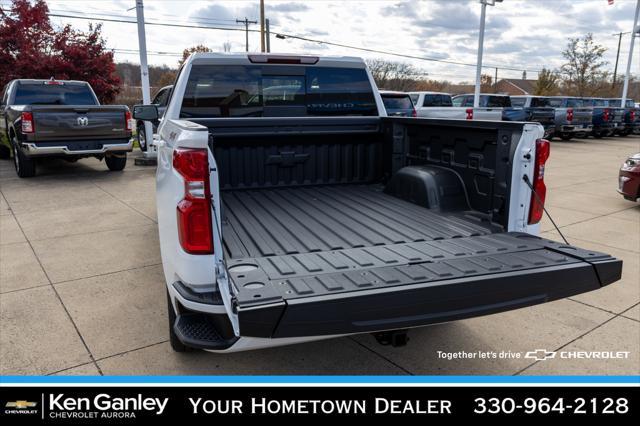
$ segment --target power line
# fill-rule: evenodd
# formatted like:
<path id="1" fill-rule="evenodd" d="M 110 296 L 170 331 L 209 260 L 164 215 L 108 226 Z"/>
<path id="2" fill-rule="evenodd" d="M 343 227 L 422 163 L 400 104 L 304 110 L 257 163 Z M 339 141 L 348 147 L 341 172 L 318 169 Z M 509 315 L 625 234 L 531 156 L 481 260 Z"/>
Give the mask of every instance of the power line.
<path id="1" fill-rule="evenodd" d="M 301 36 L 280 32 L 273 32 L 274 35 L 286 38 L 331 46 L 380 54 L 411 59 L 455 65 L 464 66 L 475 67 L 476 64 L 450 60 L 414 55 L 404 54 L 375 49 L 349 45 Z M 259 33 L 259 30 L 216 26 L 208 25 L 192 25 L 161 22 L 145 22 L 146 25 L 184 28 L 236 31 L 241 31 Z M 83 16 L 55 13 L 49 13 L 49 16 L 85 20 L 96 20 L 108 22 L 135 24 L 136 22 L 131 20 L 108 18 L 92 17 L 88 15 Z M 528 69 L 521 67 L 513 67 L 490 64 L 485 64 L 483 68 L 498 68 L 506 70 L 517 71 L 525 71 L 540 73 L 539 69 Z M 70 13 L 85 13 L 81 12 L 70 11 Z M 125 16 L 121 18 L 129 18 Z"/>

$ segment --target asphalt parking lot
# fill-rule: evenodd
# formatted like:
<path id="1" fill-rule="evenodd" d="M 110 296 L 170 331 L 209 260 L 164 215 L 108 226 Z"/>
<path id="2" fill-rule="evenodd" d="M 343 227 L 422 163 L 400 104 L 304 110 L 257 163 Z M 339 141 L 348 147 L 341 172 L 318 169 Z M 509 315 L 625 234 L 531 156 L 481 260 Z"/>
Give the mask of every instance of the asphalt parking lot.
<path id="1" fill-rule="evenodd" d="M 640 151 L 640 137 L 552 141 L 552 155 L 547 165 L 548 209 L 570 242 L 585 248 L 607 252 L 624 260 L 623 280 L 601 290 L 556 302 L 510 312 L 413 330 L 408 346 L 400 348 L 382 347 L 369 335 L 235 354 L 173 353 L 168 343 L 165 292 L 157 236 L 154 191 L 154 169 L 134 166 L 132 159 L 123 173 L 112 173 L 98 160 L 83 160 L 72 164 L 61 161 L 41 167 L 34 179 L 17 179 L 11 161 L 0 160 L 0 374 L 146 375 L 293 374 L 506 374 L 640 374 L 640 204 L 625 201 L 616 191 L 618 169 L 627 156 Z M 523 358 L 524 353 L 541 349 L 549 351 L 630 351 L 629 359 L 563 359 L 559 357 L 542 361 Z M 493 352 L 499 356 L 446 359 L 437 352 Z M 560 239 L 546 217 L 542 231 L 547 238 Z"/>

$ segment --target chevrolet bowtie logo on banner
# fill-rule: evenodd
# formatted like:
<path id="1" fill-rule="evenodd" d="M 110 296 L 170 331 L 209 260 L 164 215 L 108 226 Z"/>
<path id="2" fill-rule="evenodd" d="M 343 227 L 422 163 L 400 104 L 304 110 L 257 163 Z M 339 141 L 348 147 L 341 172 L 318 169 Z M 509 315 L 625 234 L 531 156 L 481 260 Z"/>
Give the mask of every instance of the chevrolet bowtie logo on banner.
<path id="1" fill-rule="evenodd" d="M 5 404 L 5 408 L 25 409 L 36 407 L 37 403 L 24 400 L 19 400 L 15 401 L 10 401 Z"/>
<path id="2" fill-rule="evenodd" d="M 534 359 L 538 361 L 543 361 L 549 359 L 555 358 L 556 354 L 556 352 L 548 351 L 544 349 L 538 349 L 534 351 L 528 351 L 525 356 L 525 358 Z"/>

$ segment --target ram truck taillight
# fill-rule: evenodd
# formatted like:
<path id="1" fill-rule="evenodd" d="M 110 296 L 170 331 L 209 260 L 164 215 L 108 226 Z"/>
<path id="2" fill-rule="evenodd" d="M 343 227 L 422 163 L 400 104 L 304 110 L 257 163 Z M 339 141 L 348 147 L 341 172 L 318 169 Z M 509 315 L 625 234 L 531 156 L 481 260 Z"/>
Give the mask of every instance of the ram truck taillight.
<path id="1" fill-rule="evenodd" d="M 467 108 L 466 111 L 466 119 L 468 120 L 472 120 L 473 118 L 473 108 Z"/>
<path id="2" fill-rule="evenodd" d="M 608 108 L 605 108 L 603 111 L 603 121 L 609 121 L 610 116 L 610 112 Z"/>
<path id="3" fill-rule="evenodd" d="M 214 253 L 211 207 L 210 203 L 211 199 L 209 184 L 209 170 L 207 149 L 184 148 L 175 148 L 173 155 L 173 167 L 184 179 L 184 198 L 177 204 L 177 224 L 180 244 L 184 251 L 191 254 L 210 254 Z"/>
<path id="4" fill-rule="evenodd" d="M 542 218 L 544 211 L 544 205 L 546 197 L 546 186 L 544 180 L 544 176 L 545 166 L 550 154 L 550 144 L 548 140 L 544 139 L 537 139 L 536 144 L 535 161 L 532 185 L 533 189 L 531 196 L 528 224 L 532 225 L 538 223 Z"/>
<path id="5" fill-rule="evenodd" d="M 22 133 L 34 133 L 35 131 L 35 125 L 33 117 L 33 114 L 30 112 L 22 112 L 21 117 L 21 125 Z"/>
<path id="6" fill-rule="evenodd" d="M 132 131 L 134 126 L 134 124 L 131 112 L 129 111 L 125 111 L 125 126 L 127 131 Z"/>
<path id="7" fill-rule="evenodd" d="M 573 120 L 574 116 L 574 112 L 572 108 L 568 108 L 567 111 L 566 115 L 566 119 L 570 124 Z"/>

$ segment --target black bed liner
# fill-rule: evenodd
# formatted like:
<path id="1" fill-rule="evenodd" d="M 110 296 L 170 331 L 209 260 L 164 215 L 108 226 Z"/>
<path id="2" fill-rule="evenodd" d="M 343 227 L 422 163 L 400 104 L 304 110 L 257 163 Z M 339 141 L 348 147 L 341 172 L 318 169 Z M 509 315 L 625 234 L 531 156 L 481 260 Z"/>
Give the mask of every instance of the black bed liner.
<path id="1" fill-rule="evenodd" d="M 316 252 L 362 247 L 369 247 L 420 241 L 444 240 L 489 234 L 498 230 L 487 223 L 462 214 L 447 214 L 432 211 L 383 193 L 381 187 L 374 185 L 333 185 L 325 186 L 235 191 L 224 191 L 222 197 L 224 205 L 223 233 L 227 258 L 236 259 Z"/>
<path id="2" fill-rule="evenodd" d="M 374 187 L 358 186 L 333 186 L 227 192 L 223 194 L 225 223 L 223 231 L 229 276 L 234 290 L 233 309 L 238 314 L 241 336 L 288 337 L 343 334 L 406 328 L 494 313 L 545 302 L 597 289 L 620 279 L 622 262 L 606 254 L 589 251 L 520 233 L 499 232 L 484 223 L 461 214 L 440 214 L 386 195 Z"/>

